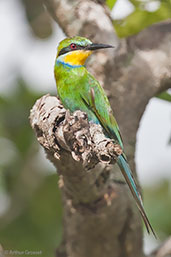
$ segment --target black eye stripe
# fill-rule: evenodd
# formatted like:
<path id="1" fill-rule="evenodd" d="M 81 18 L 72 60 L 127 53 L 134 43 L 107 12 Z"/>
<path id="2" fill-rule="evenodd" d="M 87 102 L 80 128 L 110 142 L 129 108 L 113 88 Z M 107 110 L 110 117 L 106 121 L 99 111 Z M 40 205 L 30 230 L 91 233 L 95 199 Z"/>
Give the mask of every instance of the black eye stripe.
<path id="1" fill-rule="evenodd" d="M 59 56 L 64 54 L 70 51 L 71 50 L 67 48 L 69 47 L 64 47 L 66 48 L 61 49 L 58 55 Z"/>
<path id="2" fill-rule="evenodd" d="M 76 45 L 76 49 L 71 49 L 70 46 L 64 48 L 60 50 L 59 54 L 57 55 L 59 56 L 72 51 L 80 50 L 86 48 L 84 46 Z"/>

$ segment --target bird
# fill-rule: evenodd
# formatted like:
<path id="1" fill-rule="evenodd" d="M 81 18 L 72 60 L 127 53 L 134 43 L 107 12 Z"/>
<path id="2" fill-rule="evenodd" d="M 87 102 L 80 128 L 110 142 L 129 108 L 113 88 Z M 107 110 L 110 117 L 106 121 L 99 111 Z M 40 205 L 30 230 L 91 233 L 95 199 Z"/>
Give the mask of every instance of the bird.
<path id="1" fill-rule="evenodd" d="M 145 225 L 148 233 L 152 232 L 156 238 L 156 235 L 148 218 L 144 209 L 141 195 L 138 189 L 137 184 L 129 165 L 124 151 L 123 142 L 118 125 L 113 113 L 111 106 L 103 88 L 93 75 L 91 75 L 85 66 L 85 62 L 90 55 L 96 50 L 109 48 L 113 48 L 112 45 L 95 43 L 84 37 L 76 36 L 74 37 L 66 38 L 60 42 L 57 48 L 57 54 L 54 67 L 54 72 L 57 88 L 57 94 L 63 105 L 67 109 L 72 113 L 77 110 L 87 113 L 88 121 L 101 125 L 106 136 L 112 139 L 122 147 L 122 154 L 119 155 L 117 159 L 117 163 L 126 181 L 135 200 Z"/>

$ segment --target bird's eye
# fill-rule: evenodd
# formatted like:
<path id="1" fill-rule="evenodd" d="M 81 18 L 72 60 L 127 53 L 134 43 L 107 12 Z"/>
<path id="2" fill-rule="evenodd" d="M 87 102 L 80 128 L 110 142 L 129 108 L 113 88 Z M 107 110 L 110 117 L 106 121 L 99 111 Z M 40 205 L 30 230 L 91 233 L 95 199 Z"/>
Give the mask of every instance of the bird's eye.
<path id="1" fill-rule="evenodd" d="M 70 46 L 71 49 L 74 50 L 77 48 L 77 45 L 73 43 L 71 43 Z"/>

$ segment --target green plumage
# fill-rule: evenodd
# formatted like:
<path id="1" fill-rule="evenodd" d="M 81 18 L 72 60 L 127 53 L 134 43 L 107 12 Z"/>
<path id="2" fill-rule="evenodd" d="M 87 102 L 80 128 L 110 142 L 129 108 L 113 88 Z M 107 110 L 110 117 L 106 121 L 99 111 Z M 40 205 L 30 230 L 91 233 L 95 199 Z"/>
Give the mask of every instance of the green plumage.
<path id="1" fill-rule="evenodd" d="M 122 141 L 120 137 L 119 130 L 117 123 L 112 114 L 112 110 L 109 103 L 108 98 L 107 98 L 103 89 L 100 85 L 98 81 L 89 73 L 85 67 L 71 68 L 62 64 L 58 63 L 55 67 L 55 74 L 57 82 L 58 87 L 58 94 L 62 102 L 66 109 L 68 109 L 72 112 L 77 111 L 75 110 L 80 110 L 87 113 L 89 121 L 92 121 L 97 124 L 99 123 L 99 120 L 95 113 L 95 109 L 93 103 L 93 99 L 92 92 L 94 93 L 95 97 L 94 96 L 95 105 L 97 109 L 99 115 L 103 121 L 103 125 L 101 125 L 106 127 L 106 131 L 108 136 L 112 137 L 117 140 L 122 147 Z M 109 132 L 112 135 L 108 135 Z"/>
<path id="2" fill-rule="evenodd" d="M 117 123 L 114 117 L 110 104 L 106 95 L 103 89 L 100 85 L 98 81 L 91 75 L 83 65 L 78 62 L 73 64 L 72 59 L 72 55 L 74 59 L 76 53 L 80 54 L 80 59 L 83 52 L 90 51 L 97 49 L 104 48 L 108 48 L 112 46 L 94 44 L 89 40 L 85 38 L 79 37 L 75 37 L 73 38 L 68 38 L 64 40 L 59 44 L 57 56 L 54 69 L 57 86 L 58 95 L 63 104 L 65 108 L 70 110 L 72 112 L 79 110 L 87 113 L 89 121 L 93 122 L 102 126 L 107 137 L 114 139 L 116 143 L 120 144 L 123 150 L 123 144 L 122 140 Z M 142 204 L 141 196 L 139 192 L 126 158 L 124 153 L 119 156 L 117 162 L 128 185 L 136 202 L 141 214 L 145 224 L 148 232 L 151 230 L 154 235 L 155 234 L 151 225 L 147 217 Z M 71 58 L 69 58 L 70 62 L 65 62 L 66 58 L 69 54 Z M 79 59 L 78 55 L 76 60 Z"/>

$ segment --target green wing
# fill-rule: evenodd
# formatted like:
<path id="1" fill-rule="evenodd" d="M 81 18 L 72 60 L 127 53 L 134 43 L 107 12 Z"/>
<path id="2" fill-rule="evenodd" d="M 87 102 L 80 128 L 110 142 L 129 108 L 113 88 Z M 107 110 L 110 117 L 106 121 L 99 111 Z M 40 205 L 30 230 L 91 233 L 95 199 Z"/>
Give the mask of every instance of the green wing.
<path id="1" fill-rule="evenodd" d="M 110 138 L 112 138 L 119 143 L 122 148 L 123 148 L 123 144 L 121 136 L 118 125 L 113 115 L 112 110 L 110 106 L 110 104 L 103 90 L 100 86 L 98 87 L 90 87 L 90 88 L 87 94 L 80 93 L 81 97 L 82 100 L 89 110 L 91 110 L 95 115 L 97 119 L 105 131 L 107 136 Z"/>

